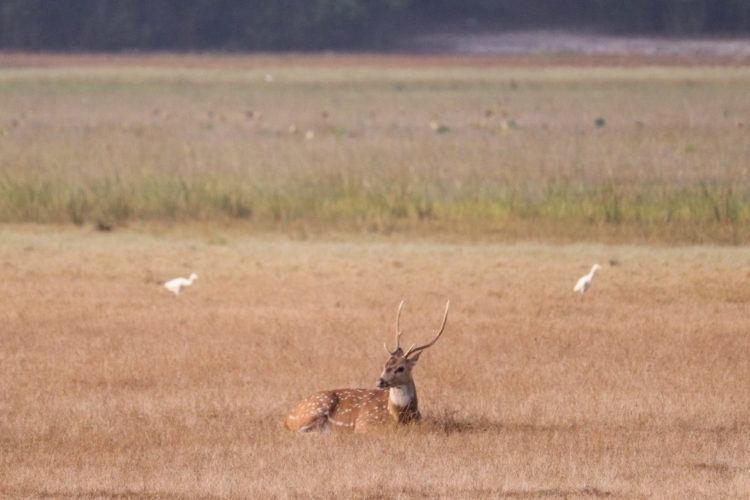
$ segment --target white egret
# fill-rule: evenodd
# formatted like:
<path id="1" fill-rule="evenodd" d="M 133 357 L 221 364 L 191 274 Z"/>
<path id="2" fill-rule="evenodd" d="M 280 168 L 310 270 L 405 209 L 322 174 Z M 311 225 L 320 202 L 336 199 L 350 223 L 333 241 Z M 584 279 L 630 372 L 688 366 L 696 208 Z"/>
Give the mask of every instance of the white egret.
<path id="1" fill-rule="evenodd" d="M 198 278 L 197 274 L 193 273 L 187 278 L 180 277 L 167 281 L 164 285 L 164 287 L 176 295 L 179 295 L 183 287 L 191 286 L 196 279 Z"/>
<path id="2" fill-rule="evenodd" d="M 598 264 L 594 264 L 591 269 L 589 273 L 581 277 L 577 282 L 573 290 L 573 291 L 578 293 L 583 294 L 590 288 L 593 278 L 597 270 L 601 269 L 601 266 Z"/>

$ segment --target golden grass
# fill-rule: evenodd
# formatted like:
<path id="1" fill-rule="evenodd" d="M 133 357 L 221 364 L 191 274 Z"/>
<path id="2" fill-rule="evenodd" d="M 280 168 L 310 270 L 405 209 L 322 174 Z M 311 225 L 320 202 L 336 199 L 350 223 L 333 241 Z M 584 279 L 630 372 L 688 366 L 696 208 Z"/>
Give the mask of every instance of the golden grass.
<path id="1" fill-rule="evenodd" d="M 209 236 L 158 236 L 125 231 L 114 233 L 5 226 L 0 234 L 0 267 L 4 278 L 0 293 L 0 495 L 11 497 L 309 497 L 386 498 L 395 497 L 721 497 L 750 495 L 750 376 L 749 260 L 745 250 L 709 247 L 650 248 L 629 246 L 453 244 L 387 239 L 294 242 L 277 238 L 251 238 L 230 232 Z M 453 299 L 446 333 L 414 369 L 424 424 L 382 436 L 294 436 L 280 425 L 294 401 L 318 389 L 373 385 L 384 360 L 381 342 L 391 338 L 396 304 L 402 296 L 409 300 L 402 321 L 410 341 L 425 338 L 438 320 L 445 297 Z M 192 271 L 201 274 L 196 285 L 178 299 L 159 287 L 160 281 Z M 589 294 L 581 300 L 570 291 L 575 281 L 595 260 L 605 265 Z"/>
<path id="2" fill-rule="evenodd" d="M 0 70 L 0 221 L 91 224 L 115 227 L 141 221 L 209 221 L 284 232 L 411 232 L 451 234 L 466 238 L 739 243 L 750 241 L 750 174 L 748 170 L 750 117 L 750 69 L 746 66 L 633 65 L 617 67 L 542 58 L 499 60 L 476 58 L 333 57 L 83 56 L 67 57 L 3 55 Z"/>

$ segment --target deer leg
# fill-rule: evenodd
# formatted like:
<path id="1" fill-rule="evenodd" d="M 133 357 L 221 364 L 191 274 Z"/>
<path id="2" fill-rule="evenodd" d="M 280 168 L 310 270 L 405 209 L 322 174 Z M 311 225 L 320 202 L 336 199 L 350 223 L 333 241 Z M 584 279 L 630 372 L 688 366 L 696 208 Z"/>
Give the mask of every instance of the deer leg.
<path id="1" fill-rule="evenodd" d="M 328 424 L 327 417 L 323 416 L 314 420 L 308 424 L 298 428 L 298 432 L 305 433 L 318 431 L 322 432 L 328 429 Z"/>

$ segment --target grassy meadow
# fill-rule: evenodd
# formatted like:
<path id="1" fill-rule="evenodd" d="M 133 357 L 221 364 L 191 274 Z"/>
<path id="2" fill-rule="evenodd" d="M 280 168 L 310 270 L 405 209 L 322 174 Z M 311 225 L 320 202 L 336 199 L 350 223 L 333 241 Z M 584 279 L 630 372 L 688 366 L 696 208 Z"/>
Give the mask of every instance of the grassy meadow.
<path id="1" fill-rule="evenodd" d="M 750 67 L 629 59 L 470 58 L 395 56 L 0 55 L 0 498 L 736 498 L 750 497 L 750 314 L 750 139 Z M 282 427 L 283 418 L 298 400 L 321 389 L 374 386 L 386 357 L 381 344 L 393 338 L 396 306 L 404 298 L 404 344 L 422 341 L 437 327 L 447 297 L 452 305 L 445 333 L 422 357 L 414 371 L 423 423 L 374 435 L 295 435 Z M 200 278 L 177 298 L 160 284 L 193 271 Z M 573 285 L 596 261 L 603 266 L 586 296 L 574 295 Z"/>
<path id="2" fill-rule="evenodd" d="M 239 498 L 564 498 L 601 497 L 722 498 L 750 496 L 750 395 L 744 386 L 750 378 L 749 256 L 738 248 L 514 244 L 453 244 L 376 239 L 368 241 L 291 241 L 285 238 L 236 237 L 220 246 L 192 236 L 166 238 L 127 231 L 104 233 L 88 229 L 47 230 L 31 227 L 0 231 L 3 284 L 0 288 L 0 440 L 0 497 Z M 393 340 L 396 306 L 403 296 L 407 301 L 402 320 L 406 344 L 427 339 L 440 320 L 445 297 L 453 301 L 444 337 L 420 358 L 414 374 L 424 423 L 381 435 L 295 435 L 281 426 L 285 415 L 299 399 L 321 389 L 374 386 L 386 357 L 381 343 Z M 158 284 L 187 269 L 199 271 L 199 281 L 178 298 Z M 596 260 L 606 265 L 583 300 L 570 291 L 576 278 Z"/>
<path id="3" fill-rule="evenodd" d="M 745 243 L 750 237 L 750 70 L 745 66 L 651 66 L 646 64 L 616 67 L 587 63 L 555 65 L 532 59 L 523 63 L 499 60 L 401 57 L 198 57 L 194 56 L 101 58 L 5 57 L 0 59 L 0 221 L 11 223 L 95 224 L 105 228 L 152 222 L 203 222 L 299 234 L 327 232 L 364 233 L 418 232 L 504 240 L 612 241 Z"/>

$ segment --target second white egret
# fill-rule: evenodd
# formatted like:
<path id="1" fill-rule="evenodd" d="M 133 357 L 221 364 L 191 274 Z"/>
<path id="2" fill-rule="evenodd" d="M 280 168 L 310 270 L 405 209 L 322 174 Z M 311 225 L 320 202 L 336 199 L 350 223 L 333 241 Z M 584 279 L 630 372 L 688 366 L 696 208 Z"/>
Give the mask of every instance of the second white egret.
<path id="1" fill-rule="evenodd" d="M 164 283 L 164 287 L 176 295 L 179 295 L 183 287 L 187 287 L 192 285 L 194 281 L 198 278 L 197 274 L 193 273 L 187 278 L 179 277 L 168 281 Z"/>
<path id="2" fill-rule="evenodd" d="M 595 274 L 602 267 L 598 264 L 594 264 L 591 269 L 589 273 L 581 277 L 577 282 L 573 290 L 573 291 L 578 293 L 583 294 L 589 289 L 592 283 L 593 278 Z"/>

